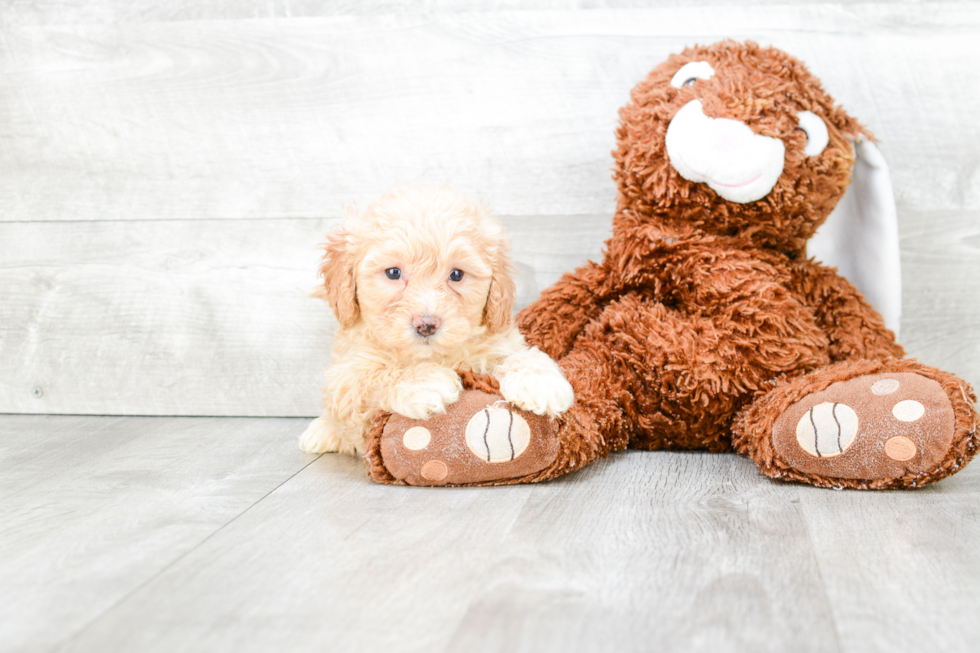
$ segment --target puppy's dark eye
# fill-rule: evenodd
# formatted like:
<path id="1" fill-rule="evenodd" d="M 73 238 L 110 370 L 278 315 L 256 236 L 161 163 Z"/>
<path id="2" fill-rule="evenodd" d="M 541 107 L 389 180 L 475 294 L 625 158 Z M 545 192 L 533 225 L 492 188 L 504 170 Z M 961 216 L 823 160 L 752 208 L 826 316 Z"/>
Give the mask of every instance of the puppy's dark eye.
<path id="1" fill-rule="evenodd" d="M 698 78 L 694 77 L 693 77 L 686 79 L 682 84 L 682 86 L 689 87 L 693 86 L 697 82 Z"/>
<path id="2" fill-rule="evenodd" d="M 449 276 L 450 281 L 457 282 L 463 278 L 464 274 L 463 270 L 457 269 L 453 269 Z"/>
<path id="3" fill-rule="evenodd" d="M 396 267 L 385 269 L 385 273 L 388 279 L 397 280 L 401 278 L 401 270 Z"/>

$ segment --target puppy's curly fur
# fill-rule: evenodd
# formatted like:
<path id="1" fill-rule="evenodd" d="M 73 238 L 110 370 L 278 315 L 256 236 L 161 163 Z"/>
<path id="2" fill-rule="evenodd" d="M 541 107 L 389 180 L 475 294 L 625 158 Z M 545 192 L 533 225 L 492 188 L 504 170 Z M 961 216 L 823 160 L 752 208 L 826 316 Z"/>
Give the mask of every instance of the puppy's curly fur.
<path id="1" fill-rule="evenodd" d="M 491 375 L 499 381 L 501 393 L 512 404 L 540 415 L 558 416 L 571 406 L 573 391 L 556 364 L 537 348 L 529 348 L 514 323 L 512 312 L 515 288 L 503 230 L 485 205 L 474 203 L 466 195 L 450 187 L 431 187 L 406 184 L 397 187 L 367 207 L 363 214 L 347 207 L 342 224 L 328 235 L 320 273 L 324 280 L 322 294 L 332 307 L 340 326 L 334 337 L 333 354 L 323 390 L 323 415 L 312 422 L 300 439 L 301 448 L 311 453 L 332 452 L 363 454 L 365 432 L 379 411 L 396 413 L 414 419 L 425 419 L 442 412 L 459 398 L 462 387 L 457 370 Z"/>

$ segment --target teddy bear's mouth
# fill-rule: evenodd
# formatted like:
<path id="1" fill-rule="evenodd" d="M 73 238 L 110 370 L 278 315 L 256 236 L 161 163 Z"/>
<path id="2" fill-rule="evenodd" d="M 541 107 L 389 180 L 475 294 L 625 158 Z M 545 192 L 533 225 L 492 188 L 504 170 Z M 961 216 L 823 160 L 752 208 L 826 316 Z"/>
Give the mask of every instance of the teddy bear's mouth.
<path id="1" fill-rule="evenodd" d="M 725 184 L 712 179 L 706 177 L 706 181 L 711 184 L 721 185 L 730 188 L 738 188 L 746 186 L 758 180 L 762 175 L 760 173 L 748 181 L 737 184 Z"/>
<path id="2" fill-rule="evenodd" d="M 761 172 L 756 175 L 747 181 L 732 184 L 728 184 L 718 181 L 690 166 L 680 155 L 675 155 L 681 162 L 683 166 L 687 168 L 697 177 L 702 181 L 711 187 L 718 186 L 735 189 L 747 186 L 759 180 L 762 176 Z"/>

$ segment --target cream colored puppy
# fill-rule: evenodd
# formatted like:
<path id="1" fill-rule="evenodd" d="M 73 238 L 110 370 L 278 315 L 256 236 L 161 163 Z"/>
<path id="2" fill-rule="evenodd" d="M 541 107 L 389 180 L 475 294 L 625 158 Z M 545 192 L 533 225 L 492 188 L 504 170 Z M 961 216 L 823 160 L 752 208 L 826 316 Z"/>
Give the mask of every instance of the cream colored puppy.
<path id="1" fill-rule="evenodd" d="M 328 234 L 320 273 L 325 281 L 322 291 L 341 325 L 335 334 L 332 359 L 323 388 L 323 415 L 311 423 L 299 440 L 303 450 L 313 453 L 327 452 L 364 453 L 366 429 L 381 410 L 414 419 L 425 419 L 442 412 L 459 398 L 462 387 L 457 369 L 490 374 L 499 381 L 502 396 L 514 405 L 537 414 L 556 416 L 570 408 L 574 393 L 555 362 L 536 348 L 529 348 L 514 323 L 512 313 L 515 287 L 502 228 L 490 215 L 489 210 L 451 187 L 429 187 L 406 184 L 397 187 L 368 206 L 362 214 L 346 208 L 342 225 Z"/>

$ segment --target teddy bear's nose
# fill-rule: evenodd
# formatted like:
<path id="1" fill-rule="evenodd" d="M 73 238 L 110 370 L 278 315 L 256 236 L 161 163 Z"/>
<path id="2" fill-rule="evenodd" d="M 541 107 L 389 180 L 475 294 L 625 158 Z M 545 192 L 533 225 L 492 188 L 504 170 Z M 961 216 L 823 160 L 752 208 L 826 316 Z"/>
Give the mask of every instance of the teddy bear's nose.
<path id="1" fill-rule="evenodd" d="M 742 123 L 736 121 L 721 119 L 713 122 L 710 132 L 713 148 L 717 153 L 736 151 L 749 146 L 753 133 Z"/>
<path id="2" fill-rule="evenodd" d="M 413 317 L 413 325 L 419 335 L 426 337 L 430 336 L 437 330 L 440 325 L 440 319 L 435 316 L 425 315 L 423 316 L 417 316 Z"/>

